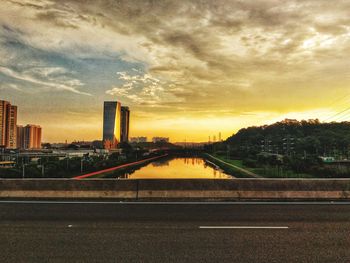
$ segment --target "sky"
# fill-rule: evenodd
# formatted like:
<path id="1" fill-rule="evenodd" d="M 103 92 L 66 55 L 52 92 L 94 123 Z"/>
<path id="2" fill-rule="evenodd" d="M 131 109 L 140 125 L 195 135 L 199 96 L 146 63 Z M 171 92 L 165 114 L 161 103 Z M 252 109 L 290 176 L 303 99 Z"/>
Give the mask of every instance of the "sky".
<path id="1" fill-rule="evenodd" d="M 350 1 L 298 0 L 261 0 L 223 1 L 199 0 L 195 1 L 129 0 L 122 1 L 114 0 L 0 0 L 0 99 L 8 100 L 19 107 L 18 124 L 40 124 L 43 128 L 43 141 L 50 142 L 102 139 L 102 125 L 103 101 L 119 101 L 131 109 L 131 136 L 168 136 L 173 141 L 207 141 L 209 136 L 221 134 L 224 139 L 244 127 L 271 123 L 288 118 L 298 119 L 347 120 L 349 115 L 334 115 L 348 107 L 350 98 Z"/>

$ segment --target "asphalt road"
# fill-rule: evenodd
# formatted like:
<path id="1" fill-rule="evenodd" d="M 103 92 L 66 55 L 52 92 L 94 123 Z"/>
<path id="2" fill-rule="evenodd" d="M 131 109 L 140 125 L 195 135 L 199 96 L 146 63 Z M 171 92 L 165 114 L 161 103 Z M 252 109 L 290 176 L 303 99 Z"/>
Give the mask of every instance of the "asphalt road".
<path id="1" fill-rule="evenodd" d="M 144 204 L 96 203 L 4 203 L 0 200 L 0 262 L 157 262 L 309 262 L 350 262 L 350 204 L 238 204 Z"/>

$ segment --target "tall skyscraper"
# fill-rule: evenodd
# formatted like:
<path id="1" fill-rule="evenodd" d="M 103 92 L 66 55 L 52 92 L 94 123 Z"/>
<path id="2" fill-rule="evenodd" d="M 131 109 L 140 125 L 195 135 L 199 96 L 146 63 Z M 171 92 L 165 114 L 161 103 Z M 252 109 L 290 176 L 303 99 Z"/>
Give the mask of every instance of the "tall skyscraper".
<path id="1" fill-rule="evenodd" d="M 121 142 L 128 142 L 129 140 L 129 131 L 130 115 L 130 111 L 128 107 L 122 106 L 121 109 Z"/>
<path id="2" fill-rule="evenodd" d="M 6 145 L 6 136 L 7 118 L 7 107 L 9 104 L 9 102 L 1 100 L 0 101 L 0 146 L 5 147 Z"/>
<path id="3" fill-rule="evenodd" d="M 104 104 L 103 127 L 103 144 L 105 149 L 109 149 L 116 148 L 118 143 L 121 141 L 121 105 L 119 102 L 113 101 L 105 101 Z"/>
<path id="4" fill-rule="evenodd" d="M 17 138 L 17 106 L 10 105 L 8 106 L 7 115 L 7 119 L 6 138 L 6 147 L 9 148 L 13 149 L 17 147 L 17 142 L 16 144 Z"/>
<path id="5" fill-rule="evenodd" d="M 17 106 L 12 105 L 8 102 L 6 101 L 0 100 L 0 146 L 2 146 L 8 148 L 16 148 L 17 146 L 16 139 L 17 141 L 17 135 L 16 137 L 17 129 Z"/>

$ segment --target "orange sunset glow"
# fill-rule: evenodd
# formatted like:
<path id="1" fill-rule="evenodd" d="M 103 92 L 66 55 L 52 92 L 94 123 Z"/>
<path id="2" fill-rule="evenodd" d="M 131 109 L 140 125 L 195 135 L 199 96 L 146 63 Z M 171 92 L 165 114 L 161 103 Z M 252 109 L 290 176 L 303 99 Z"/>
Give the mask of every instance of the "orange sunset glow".
<path id="1" fill-rule="evenodd" d="M 181 141 L 205 142 L 211 136 L 221 133 L 224 140 L 243 127 L 267 124 L 287 118 L 298 119 L 315 119 L 337 121 L 348 120 L 348 116 L 331 118 L 349 105 L 350 63 L 347 55 L 350 49 L 350 18 L 348 14 L 350 3 L 345 1 L 291 1 L 111 1 L 2 0 L 0 4 L 0 98 L 18 106 L 18 122 L 23 123 L 39 123 L 43 129 L 43 142 L 57 142 L 79 140 L 98 140 L 102 139 L 103 101 L 118 101 L 130 108 L 130 136 L 167 136 L 172 142 Z"/>

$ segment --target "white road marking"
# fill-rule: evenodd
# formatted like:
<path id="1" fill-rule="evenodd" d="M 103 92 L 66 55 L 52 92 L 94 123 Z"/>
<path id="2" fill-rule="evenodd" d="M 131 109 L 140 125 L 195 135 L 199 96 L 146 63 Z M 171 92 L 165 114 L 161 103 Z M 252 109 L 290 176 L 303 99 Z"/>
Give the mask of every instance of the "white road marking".
<path id="1" fill-rule="evenodd" d="M 350 205 L 349 201 L 315 201 L 317 202 L 307 201 L 304 202 L 300 201 L 294 201 L 296 202 L 289 201 L 283 202 L 273 201 L 269 202 L 265 201 L 246 201 L 248 202 L 240 201 L 235 202 L 233 201 L 226 201 L 228 202 L 220 201 L 216 202 L 210 201 L 211 202 L 199 201 L 193 201 L 189 202 L 183 201 L 184 202 L 176 201 L 170 201 L 164 202 L 160 201 L 156 202 L 129 201 L 65 201 L 31 200 L 0 200 L 0 204 L 98 204 L 133 205 Z"/>
<path id="2" fill-rule="evenodd" d="M 290 227 L 286 226 L 199 226 L 199 229 L 287 229 Z"/>

